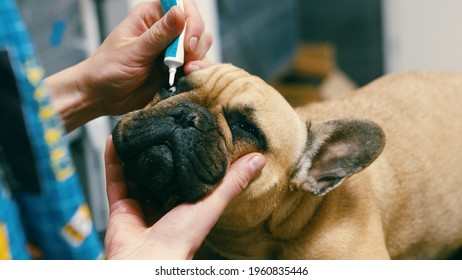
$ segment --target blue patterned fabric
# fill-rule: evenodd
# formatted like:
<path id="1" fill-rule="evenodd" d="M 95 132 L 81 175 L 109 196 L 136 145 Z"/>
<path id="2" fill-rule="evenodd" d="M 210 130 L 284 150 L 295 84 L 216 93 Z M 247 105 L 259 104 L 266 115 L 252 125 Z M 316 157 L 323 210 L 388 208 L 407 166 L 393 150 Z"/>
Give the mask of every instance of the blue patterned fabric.
<path id="1" fill-rule="evenodd" d="M 26 241 L 21 221 L 16 203 L 7 189 L 6 189 L 2 174 L 0 174 L 0 260 L 5 259 L 29 259 L 30 256 L 26 248 Z"/>
<path id="2" fill-rule="evenodd" d="M 83 195 L 82 189 L 71 158 L 69 145 L 63 138 L 65 132 L 57 113 L 51 105 L 49 92 L 43 83 L 44 72 L 35 55 L 35 51 L 14 0 L 1 0 L 0 5 L 0 49 L 7 50 L 16 80 L 16 84 L 20 94 L 23 116 L 33 155 L 37 172 L 40 191 L 38 193 L 25 191 L 28 188 L 13 189 L 9 190 L 7 181 L 0 171 L 0 259 L 29 259 L 29 255 L 25 249 L 26 243 L 31 243 L 41 251 L 41 258 L 48 259 L 95 259 L 103 257 L 103 247 L 92 223 L 90 212 Z M 0 169 L 3 163 L 0 159 Z"/>

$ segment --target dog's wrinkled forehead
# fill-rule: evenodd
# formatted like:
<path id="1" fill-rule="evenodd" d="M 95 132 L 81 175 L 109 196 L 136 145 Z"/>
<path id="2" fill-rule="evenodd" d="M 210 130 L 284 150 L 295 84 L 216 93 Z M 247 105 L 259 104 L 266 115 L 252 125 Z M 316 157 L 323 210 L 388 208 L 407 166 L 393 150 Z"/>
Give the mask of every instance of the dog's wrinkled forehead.
<path id="1" fill-rule="evenodd" d="M 194 72 L 187 76 L 181 78 L 174 89 L 162 89 L 159 95 L 152 105 L 163 100 L 180 95 L 194 102 L 206 107 L 220 104 L 226 106 L 230 102 L 236 101 L 240 103 L 245 103 L 248 105 L 254 98 L 246 100 L 236 96 L 252 90 L 268 86 L 257 77 L 251 75 L 243 70 L 231 65 L 223 64 L 217 64 L 201 70 Z"/>
<path id="2" fill-rule="evenodd" d="M 243 70 L 234 66 L 226 64 L 217 64 L 192 73 L 179 79 L 175 87 L 168 89 L 162 88 L 146 108 L 154 107 L 161 108 L 171 108 L 185 102 L 191 102 L 200 106 L 216 117 L 223 115 L 230 111 L 238 110 L 247 117 L 259 115 L 252 113 L 261 107 L 262 101 L 266 99 L 268 90 L 264 90 L 269 86 L 259 78 L 250 74 Z"/>
<path id="3" fill-rule="evenodd" d="M 210 93 L 222 93 L 229 88 L 233 90 L 234 92 L 249 81 L 253 81 L 258 79 L 257 77 L 253 76 L 241 69 L 231 65 L 223 64 L 212 66 L 197 72 L 192 73 L 189 80 L 192 86 L 198 87 L 202 91 Z"/>

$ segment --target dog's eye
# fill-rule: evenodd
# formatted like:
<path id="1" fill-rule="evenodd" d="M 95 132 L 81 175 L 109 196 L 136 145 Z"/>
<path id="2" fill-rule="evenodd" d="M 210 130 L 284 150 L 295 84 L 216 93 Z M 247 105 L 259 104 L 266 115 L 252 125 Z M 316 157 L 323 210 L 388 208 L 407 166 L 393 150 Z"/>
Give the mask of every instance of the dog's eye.
<path id="1" fill-rule="evenodd" d="M 243 139 L 258 140 L 258 134 L 256 128 L 252 125 L 247 124 L 249 123 L 235 123 L 230 125 L 231 132 L 234 138 L 240 139 L 239 138 Z"/>
<path id="2" fill-rule="evenodd" d="M 159 96 L 160 100 L 164 100 L 175 95 L 175 92 L 172 91 L 168 89 L 162 88 L 159 92 Z"/>
<path id="3" fill-rule="evenodd" d="M 193 88 L 188 82 L 187 78 L 185 77 L 181 77 L 178 81 L 178 83 L 173 87 L 169 89 L 163 88 L 159 91 L 159 94 L 160 100 L 164 100 L 173 96 L 186 92 L 193 90 Z"/>
<path id="4" fill-rule="evenodd" d="M 245 141 L 250 142 L 255 144 L 259 150 L 267 150 L 267 144 L 266 139 L 261 131 L 258 127 L 252 120 L 252 109 L 248 108 L 245 108 L 240 110 L 225 110 L 224 114 L 227 121 L 233 137 L 233 142 L 241 141 Z"/>

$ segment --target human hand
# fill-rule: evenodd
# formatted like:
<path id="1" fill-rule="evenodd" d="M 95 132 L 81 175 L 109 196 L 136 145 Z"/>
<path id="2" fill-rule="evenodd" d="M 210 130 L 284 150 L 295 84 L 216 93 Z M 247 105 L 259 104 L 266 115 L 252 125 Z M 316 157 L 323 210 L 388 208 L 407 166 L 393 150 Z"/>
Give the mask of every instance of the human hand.
<path id="1" fill-rule="evenodd" d="M 184 5 L 185 13 L 178 7 L 174 7 L 164 16 L 159 1 L 143 3 L 134 8 L 123 22 L 116 27 L 103 43 L 96 54 L 89 61 L 90 74 L 87 91 L 99 96 L 108 115 L 117 115 L 140 108 L 149 102 L 160 87 L 166 84 L 168 75 L 160 70 L 165 69 L 162 54 L 167 47 L 182 31 L 186 22 L 185 41 L 185 72 L 191 71 L 195 65 L 202 65 L 199 60 L 203 60 L 212 42 L 211 36 L 204 33 L 204 24 L 193 0 L 185 0 Z"/>
<path id="2" fill-rule="evenodd" d="M 53 103 L 60 113 L 67 129 L 71 130 L 94 118 L 104 115 L 120 115 L 141 108 L 150 101 L 155 93 L 163 86 L 167 86 L 168 75 L 167 70 L 163 63 L 163 54 L 168 45 L 180 34 L 186 23 L 185 40 L 185 59 L 184 72 L 187 74 L 195 70 L 203 68 L 211 64 L 205 56 L 212 43 L 212 36 L 204 30 L 204 24 L 194 0 L 184 0 L 184 12 L 178 7 L 173 7 L 164 17 L 159 0 L 140 4 L 134 8 L 124 20 L 111 32 L 94 55 L 77 65 L 64 70 L 46 79 L 46 82 L 53 92 Z"/>
<path id="3" fill-rule="evenodd" d="M 262 155 L 254 153 L 243 156 L 231 165 L 230 169 L 214 191 L 206 197 L 195 203 L 185 203 L 176 207 L 155 222 L 152 226 L 148 226 L 140 205 L 137 201 L 128 197 L 128 186 L 123 174 L 123 166 L 114 148 L 111 136 L 107 142 L 105 157 L 106 167 L 106 181 L 110 212 L 108 227 L 106 232 L 105 243 L 106 252 L 109 259 L 191 259 L 224 210 L 227 204 L 241 192 L 255 175 L 264 167 L 265 160 Z"/>

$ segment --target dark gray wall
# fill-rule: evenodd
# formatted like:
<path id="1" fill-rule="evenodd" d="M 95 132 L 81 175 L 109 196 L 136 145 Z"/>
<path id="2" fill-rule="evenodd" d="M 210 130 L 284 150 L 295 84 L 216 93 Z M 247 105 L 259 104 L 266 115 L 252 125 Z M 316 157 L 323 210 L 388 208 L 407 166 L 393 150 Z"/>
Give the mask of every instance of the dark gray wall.
<path id="1" fill-rule="evenodd" d="M 313 42 L 329 42 L 336 48 L 338 66 L 360 86 L 384 74 L 383 52 L 381 0 L 290 0 L 286 1 L 274 0 L 218 0 L 222 36 L 223 56 L 224 62 L 231 62 L 265 79 L 270 79 L 274 77 L 289 65 L 297 45 L 300 41 Z"/>
<path id="2" fill-rule="evenodd" d="M 301 39 L 305 41 L 321 41 L 330 42 L 335 46 L 337 53 L 337 61 L 341 69 L 347 73 L 358 85 L 363 85 L 378 77 L 384 73 L 382 27 L 382 13 L 381 0 L 300 0 L 300 20 Z"/>
<path id="3" fill-rule="evenodd" d="M 222 45 L 222 54 L 223 62 L 230 62 L 256 75 L 268 80 L 275 77 L 289 66 L 299 39 L 298 20 L 298 0 L 218 0 Z"/>

